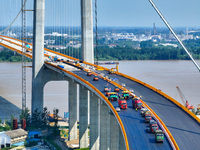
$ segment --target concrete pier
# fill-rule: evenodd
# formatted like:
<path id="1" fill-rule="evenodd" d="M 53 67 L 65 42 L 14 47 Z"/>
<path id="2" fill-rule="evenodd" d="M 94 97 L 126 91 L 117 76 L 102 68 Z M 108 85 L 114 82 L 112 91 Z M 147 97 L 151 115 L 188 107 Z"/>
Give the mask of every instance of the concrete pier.
<path id="1" fill-rule="evenodd" d="M 80 85 L 79 88 L 79 142 L 80 148 L 87 148 L 89 144 L 88 133 L 88 113 L 89 97 L 89 92 L 84 86 Z"/>
<path id="2" fill-rule="evenodd" d="M 119 129 L 119 150 L 125 150 L 126 149 L 125 142 L 121 129 Z"/>
<path id="3" fill-rule="evenodd" d="M 81 0 L 81 24 L 82 42 L 82 57 L 83 61 L 88 61 L 86 62 L 94 63 L 94 56 L 93 39 L 93 24 L 92 7 L 92 0 Z"/>
<path id="4" fill-rule="evenodd" d="M 91 92 L 90 93 L 90 149 L 93 150 L 99 150 L 99 137 L 100 121 L 100 110 L 99 106 L 100 106 L 99 104 L 100 100 L 96 95 Z"/>
<path id="5" fill-rule="evenodd" d="M 69 105 L 68 111 L 69 109 L 69 140 L 72 140 L 77 139 L 77 84 L 71 81 L 69 81 L 69 82 L 68 86 L 69 84 L 68 90 L 69 88 L 69 96 L 68 100 L 69 104 L 68 107 Z"/>
<path id="6" fill-rule="evenodd" d="M 110 150 L 118 150 L 119 148 L 119 126 L 117 121 L 114 115 L 112 114 L 110 114 Z"/>
<path id="7" fill-rule="evenodd" d="M 110 123 L 109 108 L 103 101 L 101 101 L 100 108 L 100 150 L 109 150 L 110 148 Z"/>

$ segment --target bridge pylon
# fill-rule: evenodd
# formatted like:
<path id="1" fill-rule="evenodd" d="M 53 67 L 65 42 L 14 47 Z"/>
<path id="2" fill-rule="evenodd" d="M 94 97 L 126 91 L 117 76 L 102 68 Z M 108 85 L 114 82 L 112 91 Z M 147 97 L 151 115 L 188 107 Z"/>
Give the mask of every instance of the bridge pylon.
<path id="1" fill-rule="evenodd" d="M 42 68 L 43 70 L 44 60 L 44 25 L 45 7 L 45 0 L 34 0 L 34 11 L 33 30 L 33 62 L 32 67 L 33 65 L 32 74 L 32 107 L 31 109 L 32 113 L 37 109 L 40 111 L 44 110 L 43 109 L 43 88 L 44 84 L 42 79 L 43 75 Z"/>
<path id="2" fill-rule="evenodd" d="M 82 41 L 81 40 L 82 46 L 82 57 L 83 61 L 88 61 L 86 62 L 94 63 L 94 56 L 93 39 L 93 23 L 92 6 L 92 0 L 81 0 L 81 35 L 82 33 L 81 37 Z"/>

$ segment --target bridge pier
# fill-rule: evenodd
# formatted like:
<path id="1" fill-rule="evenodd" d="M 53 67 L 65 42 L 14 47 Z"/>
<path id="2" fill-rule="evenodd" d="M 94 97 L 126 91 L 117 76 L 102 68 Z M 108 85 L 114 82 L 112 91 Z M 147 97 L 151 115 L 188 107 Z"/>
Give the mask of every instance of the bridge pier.
<path id="1" fill-rule="evenodd" d="M 71 81 L 67 82 L 69 83 L 68 86 L 69 84 L 68 88 L 69 92 L 68 102 L 69 106 L 68 104 L 69 109 L 68 107 L 69 113 L 69 140 L 72 140 L 77 139 L 77 84 L 75 82 Z"/>
<path id="2" fill-rule="evenodd" d="M 99 112 L 100 110 L 99 106 L 100 106 L 99 104 L 100 100 L 94 93 L 90 92 L 90 149 L 93 150 L 99 150 L 99 130 L 100 126 L 99 125 L 100 119 L 99 114 L 100 116 Z"/>
<path id="3" fill-rule="evenodd" d="M 125 142 L 123 135 L 121 130 L 119 128 L 119 150 L 125 150 L 126 149 Z"/>
<path id="4" fill-rule="evenodd" d="M 117 121 L 113 113 L 111 113 L 110 116 L 110 150 L 118 150 L 119 148 L 119 133 L 120 129 Z"/>
<path id="5" fill-rule="evenodd" d="M 89 93 L 88 88 L 87 90 L 84 86 L 80 85 L 79 88 L 79 144 L 80 148 L 87 148 L 89 144 L 88 133 L 88 115 L 89 99 Z"/>
<path id="6" fill-rule="evenodd" d="M 43 110 L 44 91 L 44 87 L 47 82 L 52 81 L 61 81 L 66 80 L 70 81 L 71 79 L 57 72 L 47 68 L 44 65 L 40 70 L 40 71 L 37 76 L 37 78 L 36 76 L 32 82 L 32 93 L 31 110 L 32 114 L 37 108 L 37 110 L 42 112 Z"/>
<path id="7" fill-rule="evenodd" d="M 109 108 L 103 101 L 101 101 L 100 110 L 100 150 L 109 150 L 110 148 L 110 127 L 109 122 L 110 124 Z"/>

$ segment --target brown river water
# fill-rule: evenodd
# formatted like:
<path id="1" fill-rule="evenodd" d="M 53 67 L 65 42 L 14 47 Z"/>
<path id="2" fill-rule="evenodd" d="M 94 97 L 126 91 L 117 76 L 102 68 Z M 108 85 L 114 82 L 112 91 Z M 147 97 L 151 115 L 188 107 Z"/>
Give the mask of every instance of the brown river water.
<path id="1" fill-rule="evenodd" d="M 200 72 L 196 68 L 191 61 L 119 61 L 119 71 L 126 74 L 138 79 L 151 85 L 161 90 L 178 101 L 182 103 L 182 102 L 175 86 L 179 86 L 184 95 L 191 105 L 192 105 L 196 108 L 199 103 L 200 105 Z M 21 67 L 21 63 L 4 63 L 0 63 L 0 119 L 10 118 L 11 114 L 17 117 L 20 113 L 22 95 L 21 88 L 21 76 L 22 72 Z M 68 103 L 67 105 L 68 93 L 68 84 L 66 81 L 52 82 L 45 84 L 44 95 L 44 105 L 52 112 L 54 108 L 59 108 L 59 115 L 64 116 L 64 112 L 68 112 Z M 26 82 L 27 86 L 26 88 L 27 92 L 27 107 L 31 108 L 31 85 L 32 69 L 27 67 L 27 78 Z M 115 67 L 115 65 L 104 65 L 105 67 L 110 68 Z M 200 61 L 197 61 L 199 65 Z M 26 65 L 32 65 L 30 63 Z"/>

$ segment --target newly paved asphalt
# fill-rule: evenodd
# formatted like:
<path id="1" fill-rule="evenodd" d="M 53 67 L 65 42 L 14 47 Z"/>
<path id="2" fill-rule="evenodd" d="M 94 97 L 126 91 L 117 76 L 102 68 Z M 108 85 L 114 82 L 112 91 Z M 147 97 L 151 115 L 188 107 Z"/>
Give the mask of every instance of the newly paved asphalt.
<path id="1" fill-rule="evenodd" d="M 149 124 L 144 122 L 144 117 L 142 117 L 139 110 L 137 112 L 136 110 L 132 108 L 132 104 L 131 100 L 127 100 L 128 104 L 128 108 L 126 110 L 122 110 L 118 113 L 124 125 L 128 140 L 129 144 L 130 150 L 137 149 L 146 150 L 150 149 L 154 150 L 157 149 L 161 150 L 165 149 L 167 150 L 171 149 L 170 145 L 165 136 L 165 138 L 163 143 L 155 143 L 155 138 L 154 134 L 146 132 L 146 130 L 149 126 Z M 105 94 L 104 90 L 104 86 L 108 83 L 100 78 L 99 81 L 93 81 L 93 76 L 87 76 L 85 72 L 81 71 L 73 71 L 75 74 L 88 81 L 96 87 L 100 91 Z M 118 105 L 117 101 L 113 101 L 115 102 L 111 102 L 115 108 L 119 106 Z M 109 85 L 108 87 L 112 89 L 111 90 L 112 92 L 114 90 L 114 86 L 110 84 Z"/>
<path id="2" fill-rule="evenodd" d="M 178 145 L 181 150 L 193 150 L 200 149 L 200 125 L 185 112 L 174 104 L 162 96 L 147 88 L 135 82 L 125 78 L 118 75 L 111 75 L 104 71 L 103 72 L 108 76 L 113 78 L 117 78 L 118 82 L 122 84 L 123 83 L 125 84 L 127 89 L 133 89 L 135 94 L 138 96 L 142 96 L 142 100 L 147 103 L 162 120 L 166 125 L 176 141 Z M 154 134 L 146 133 L 146 129 L 148 124 L 144 123 L 144 119 L 141 116 L 138 110 L 137 112 L 131 107 L 131 103 L 128 99 L 128 110 L 122 110 L 119 115 L 124 125 L 127 135 L 130 148 L 131 149 L 171 149 L 169 144 L 165 138 L 164 143 L 155 143 Z M 88 77 L 85 72 L 81 71 L 74 71 L 74 73 L 93 84 L 96 88 L 103 92 L 104 85 L 107 83 L 101 79 L 98 81 L 92 81 L 93 77 Z M 116 107 L 118 106 L 117 102 L 112 102 L 113 106 Z M 110 85 L 109 85 L 113 90 L 114 86 Z"/>
<path id="3" fill-rule="evenodd" d="M 125 78 L 118 75 L 115 75 L 105 74 L 113 78 L 117 78 L 120 83 L 124 83 L 125 84 L 127 89 L 133 89 L 135 94 L 138 96 L 142 96 L 142 100 L 148 104 L 161 119 L 165 124 L 171 133 L 178 145 L 180 149 L 181 150 L 192 150 L 200 149 L 200 124 L 192 118 L 184 111 L 173 103 L 157 93 L 135 82 Z M 105 70 L 104 73 L 106 73 Z"/>

